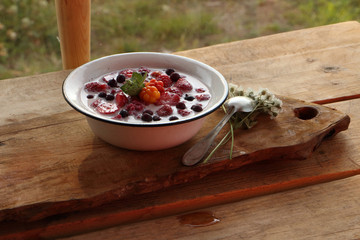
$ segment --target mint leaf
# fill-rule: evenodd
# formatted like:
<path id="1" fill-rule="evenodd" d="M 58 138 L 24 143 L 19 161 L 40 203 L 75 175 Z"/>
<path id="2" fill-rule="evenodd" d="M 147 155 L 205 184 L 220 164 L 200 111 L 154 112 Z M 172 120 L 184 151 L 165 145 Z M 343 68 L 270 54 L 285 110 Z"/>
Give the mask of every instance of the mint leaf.
<path id="1" fill-rule="evenodd" d="M 133 72 L 132 75 L 131 79 L 127 80 L 126 81 L 121 87 L 122 90 L 126 93 L 131 96 L 135 96 L 138 95 L 144 86 L 144 82 L 147 76 L 147 74 L 145 74 L 143 75 L 137 72 Z"/>

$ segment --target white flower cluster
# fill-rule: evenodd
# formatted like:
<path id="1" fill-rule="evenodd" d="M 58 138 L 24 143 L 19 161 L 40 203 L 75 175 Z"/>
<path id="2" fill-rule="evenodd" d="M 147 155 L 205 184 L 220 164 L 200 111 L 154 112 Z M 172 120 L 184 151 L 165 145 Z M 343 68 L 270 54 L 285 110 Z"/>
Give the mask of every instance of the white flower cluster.
<path id="1" fill-rule="evenodd" d="M 253 127 L 256 123 L 256 116 L 261 113 L 269 114 L 271 118 L 275 118 L 280 112 L 282 108 L 282 101 L 273 94 L 267 89 L 262 89 L 257 92 L 255 92 L 251 89 L 244 90 L 243 88 L 234 84 L 229 84 L 229 98 L 237 96 L 245 96 L 250 98 L 254 100 L 254 105 L 255 107 L 252 113 L 247 113 L 239 112 L 233 115 L 232 122 L 234 128 L 238 128 L 242 127 L 249 128 Z"/>

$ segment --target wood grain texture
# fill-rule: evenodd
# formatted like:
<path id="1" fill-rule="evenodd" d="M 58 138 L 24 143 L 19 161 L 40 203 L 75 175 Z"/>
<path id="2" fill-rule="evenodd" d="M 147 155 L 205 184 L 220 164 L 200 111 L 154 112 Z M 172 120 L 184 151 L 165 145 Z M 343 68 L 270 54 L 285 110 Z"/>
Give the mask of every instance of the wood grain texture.
<path id="1" fill-rule="evenodd" d="M 0 126 L 0 188 L 7 196 L 0 205 L 3 210 L 1 218 L 21 217 L 32 222 L 23 227 L 23 223 L 1 224 L 0 235 L 12 238 L 16 236 L 54 236 L 73 233 L 192 210 L 247 198 L 351 176 L 360 173 L 360 151 L 359 147 L 360 107 L 358 98 L 329 105 L 349 115 L 351 122 L 349 130 L 327 140 L 305 161 L 284 160 L 276 162 L 267 161 L 246 166 L 236 170 L 216 173 L 197 181 L 182 184 L 163 191 L 152 192 L 115 201 L 123 196 L 123 192 L 112 191 L 126 178 L 141 179 L 147 185 L 153 180 L 151 172 L 155 171 L 164 174 L 161 170 L 179 166 L 179 156 L 195 142 L 207 133 L 217 122 L 209 117 L 204 127 L 192 140 L 181 146 L 161 152 L 136 152 L 115 148 L 94 137 L 82 116 L 70 108 L 62 98 L 61 85 L 69 70 L 35 76 L 0 81 L 0 99 L 4 104 L 0 105 Z M 179 53 L 208 63 L 220 71 L 232 82 L 253 88 L 266 87 L 277 94 L 309 101 L 341 98 L 345 96 L 357 96 L 360 92 L 358 81 L 360 56 L 359 45 L 360 28 L 356 21 L 333 25 L 208 47 Z M 71 210 L 92 208 L 85 211 L 38 220 L 50 215 L 55 215 L 64 209 Z M 127 168 L 146 169 L 141 176 L 135 176 L 123 171 Z M 147 162 L 147 158 L 156 159 L 156 164 Z M 100 192 L 111 193 L 106 197 L 96 194 Z M 279 45 L 273 46 L 277 41 L 281 41 Z"/>
<path id="2" fill-rule="evenodd" d="M 356 187 L 360 185 L 360 175 L 349 178 L 284 192 L 250 199 L 225 205 L 204 209 L 211 212 L 220 219 L 219 223 L 210 226 L 200 227 L 193 227 L 181 224 L 179 220 L 178 215 L 115 227 L 96 232 L 65 238 L 69 240 L 96 239 L 106 240 L 116 238 L 140 240 L 153 239 L 155 235 L 157 239 L 185 239 L 189 240 L 196 239 L 247 239 L 251 240 L 264 239 L 291 239 L 295 240 L 306 239 L 318 240 L 323 239 L 333 240 L 342 239 L 360 239 L 360 219 L 359 204 L 360 188 Z"/>

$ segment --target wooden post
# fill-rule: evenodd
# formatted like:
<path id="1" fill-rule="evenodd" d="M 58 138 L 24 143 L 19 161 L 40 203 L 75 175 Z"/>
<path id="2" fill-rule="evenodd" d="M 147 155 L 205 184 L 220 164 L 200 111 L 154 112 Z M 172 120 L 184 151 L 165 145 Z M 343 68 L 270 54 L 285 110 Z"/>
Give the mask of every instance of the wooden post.
<path id="1" fill-rule="evenodd" d="M 91 0 L 55 0 L 58 29 L 60 41 L 63 69 L 73 69 L 89 61 L 90 59 L 90 36 Z"/>

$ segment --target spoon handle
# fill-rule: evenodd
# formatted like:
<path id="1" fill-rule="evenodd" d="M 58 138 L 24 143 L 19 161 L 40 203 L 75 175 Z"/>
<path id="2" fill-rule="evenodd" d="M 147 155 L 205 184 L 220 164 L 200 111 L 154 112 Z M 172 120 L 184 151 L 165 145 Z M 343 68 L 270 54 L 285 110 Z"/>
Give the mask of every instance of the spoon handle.
<path id="1" fill-rule="evenodd" d="M 210 132 L 202 139 L 190 148 L 184 155 L 182 161 L 183 164 L 187 166 L 192 166 L 199 162 L 201 160 L 202 160 L 205 155 L 208 151 L 212 143 L 219 132 L 229 120 L 234 113 L 235 113 L 237 108 L 233 107 L 230 112 L 226 115 L 224 117 L 214 128 L 211 132 Z"/>

